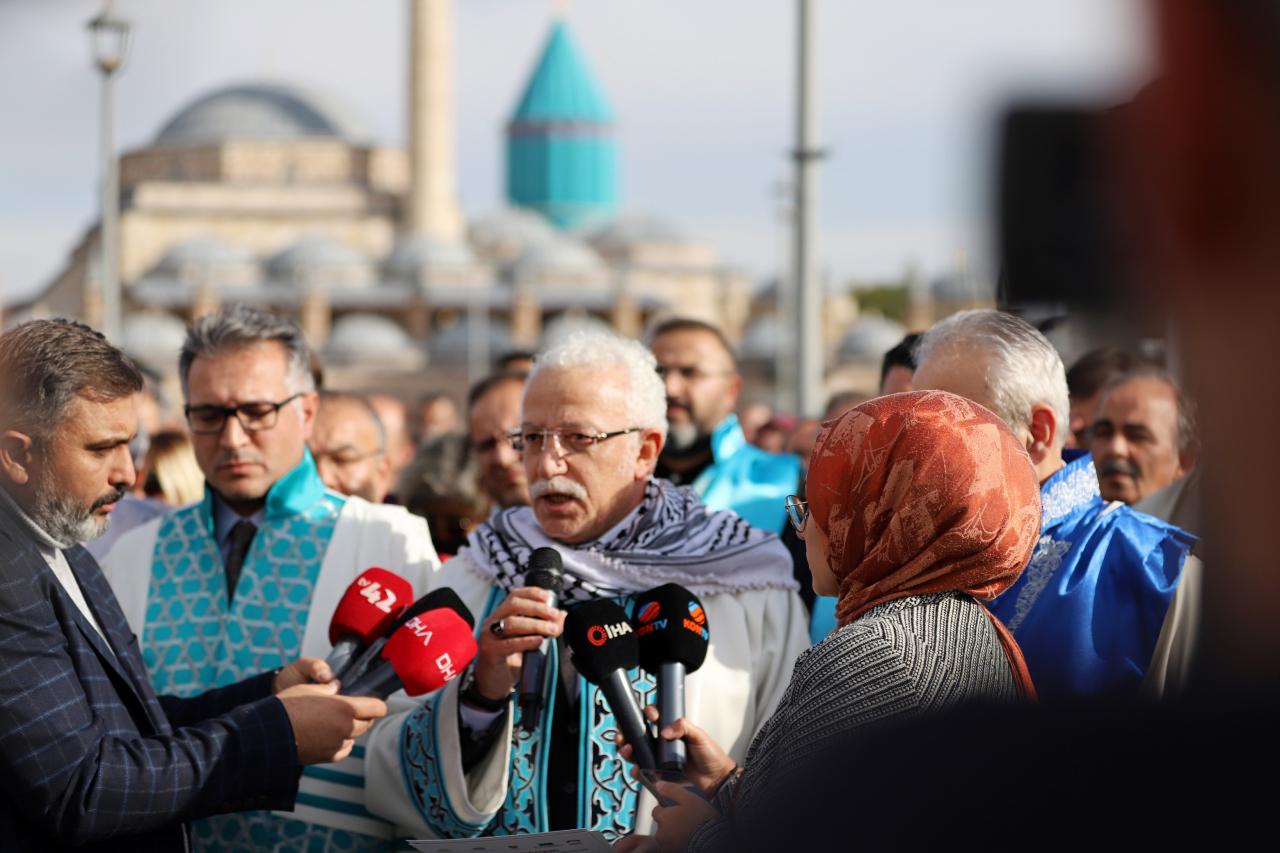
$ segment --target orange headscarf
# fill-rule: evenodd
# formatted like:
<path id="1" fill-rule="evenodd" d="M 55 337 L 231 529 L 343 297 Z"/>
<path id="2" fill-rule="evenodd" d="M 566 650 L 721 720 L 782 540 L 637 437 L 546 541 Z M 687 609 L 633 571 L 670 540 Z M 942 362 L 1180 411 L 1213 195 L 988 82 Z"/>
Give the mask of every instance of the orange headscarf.
<path id="1" fill-rule="evenodd" d="M 1041 515 L 1038 480 L 1028 455 L 1011 431 L 990 411 L 964 398 L 944 392 L 928 391 L 890 395 L 866 402 L 823 426 L 810 459 L 806 491 L 813 521 L 828 535 L 830 566 L 839 584 L 837 619 L 843 627 L 874 606 L 906 596 L 958 591 L 987 602 L 1011 586 L 1026 566 L 1038 537 Z M 988 612 L 1008 656 L 1014 677 L 1025 698 L 1034 699 L 1034 689 L 1019 647 L 1002 623 Z"/>

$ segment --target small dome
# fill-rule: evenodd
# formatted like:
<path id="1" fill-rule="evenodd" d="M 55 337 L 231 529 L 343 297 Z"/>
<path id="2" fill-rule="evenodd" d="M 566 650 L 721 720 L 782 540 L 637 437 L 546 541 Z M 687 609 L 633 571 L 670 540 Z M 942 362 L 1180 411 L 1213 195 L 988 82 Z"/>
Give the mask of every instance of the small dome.
<path id="1" fill-rule="evenodd" d="M 341 317 L 333 325 L 325 350 L 326 357 L 341 363 L 414 368 L 425 364 L 424 354 L 400 325 L 385 316 L 363 313 L 353 313 Z"/>
<path id="2" fill-rule="evenodd" d="M 186 336 L 186 325 L 181 319 L 166 313 L 148 311 L 131 314 L 124 319 L 122 333 L 124 351 L 147 366 L 161 372 L 167 372 L 175 367 Z"/>
<path id="3" fill-rule="evenodd" d="M 361 288 L 372 286 L 374 279 L 372 264 L 364 255 L 332 237 L 324 235 L 309 235 L 276 254 L 267 263 L 268 274 L 273 283 L 279 286 L 294 286 L 310 289 L 315 288 L 328 289 Z"/>
<path id="4" fill-rule="evenodd" d="M 470 352 L 470 327 L 464 314 L 456 322 L 432 335 L 427 342 L 428 351 L 433 362 L 447 362 L 454 363 L 466 361 Z M 508 329 L 504 324 L 496 323 L 491 319 L 488 327 L 486 357 L 490 361 L 497 356 L 515 349 L 511 341 Z"/>
<path id="5" fill-rule="evenodd" d="M 865 314 L 850 329 L 841 340 L 838 351 L 838 358 L 842 360 L 874 359 L 881 360 L 886 352 L 901 342 L 906 333 L 904 328 L 897 323 L 875 314 Z"/>
<path id="6" fill-rule="evenodd" d="M 195 286 L 246 286 L 254 284 L 261 275 L 259 263 L 253 253 L 241 247 L 231 245 L 216 237 L 208 236 L 189 239 L 170 248 L 152 270 L 150 276 L 176 280 Z"/>
<path id="7" fill-rule="evenodd" d="M 598 254 L 583 242 L 564 236 L 558 236 L 553 240 L 532 247 L 523 252 L 516 262 L 514 268 L 516 279 L 554 281 L 561 280 L 602 279 L 606 273 L 606 267 Z"/>
<path id="8" fill-rule="evenodd" d="M 512 262 L 528 249 L 547 243 L 555 239 L 556 231 L 544 217 L 533 211 L 521 208 L 507 208 L 492 213 L 473 221 L 469 229 L 468 237 L 475 248 L 481 255 L 502 263 Z"/>
<path id="9" fill-rule="evenodd" d="M 775 359 L 782 348 L 782 341 L 790 339 L 778 315 L 770 314 L 759 317 L 749 324 L 743 334 L 738 350 L 741 357 L 745 360 L 756 360 L 771 361 Z"/>
<path id="10" fill-rule="evenodd" d="M 186 145 L 215 143 L 233 139 L 273 140 L 312 137 L 353 138 L 352 124 L 338 115 L 339 111 L 316 96 L 293 86 L 260 83 L 228 86 L 204 95 L 186 106 L 165 125 L 156 138 L 156 145 Z"/>
<path id="11" fill-rule="evenodd" d="M 626 216 L 617 218 L 589 234 L 587 238 L 591 245 L 602 251 L 619 250 L 639 245 L 681 245 L 688 242 L 676 227 L 668 221 L 653 216 Z"/>
<path id="12" fill-rule="evenodd" d="M 480 270 L 475 256 L 468 245 L 462 242 L 442 240 L 424 236 L 412 236 L 399 241 L 385 263 L 385 271 L 388 281 L 423 286 L 434 283 L 455 284 L 474 278 Z"/>

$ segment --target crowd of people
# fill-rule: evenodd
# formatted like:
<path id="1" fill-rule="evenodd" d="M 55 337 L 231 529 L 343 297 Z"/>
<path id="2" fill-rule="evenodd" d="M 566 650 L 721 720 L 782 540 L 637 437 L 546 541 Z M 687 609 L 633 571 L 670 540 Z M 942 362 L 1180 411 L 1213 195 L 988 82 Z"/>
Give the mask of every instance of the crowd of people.
<path id="1" fill-rule="evenodd" d="M 516 353 L 470 389 L 463 407 L 437 394 L 414 401 L 324 388 L 323 370 L 293 320 L 236 304 L 193 320 L 174 360 L 183 395 L 181 430 L 148 425 L 147 376 L 97 332 L 71 320 L 33 320 L 0 333 L 0 782 L 5 849 L 392 850 L 406 838 L 464 838 L 586 828 L 629 851 L 842 849 L 855 843 L 931 845 L 977 833 L 995 847 L 1097 841 L 1100 829 L 1147 842 L 1245 836 L 1268 814 L 1245 766 L 1269 759 L 1278 638 L 1267 501 L 1276 464 L 1240 435 L 1239 401 L 1252 399 L 1264 425 L 1275 403 L 1250 373 L 1275 299 L 1276 243 L 1267 236 L 1280 190 L 1276 17 L 1269 4 L 1156 3 L 1162 77 L 1123 113 L 1133 137 L 1170 143 L 1126 160 L 1144 272 L 1163 271 L 1180 371 L 1122 350 L 1097 350 L 1067 365 L 1043 333 L 1013 312 L 979 309 L 953 314 L 887 352 L 876 395 L 837 394 L 820 418 L 793 419 L 745 403 L 732 345 L 716 327 L 685 317 L 661 322 L 640 341 L 582 331 L 536 354 Z M 474 658 L 426 694 L 346 695 L 331 665 L 331 618 L 345 595 L 375 565 L 417 598 L 449 590 L 474 623 Z M 654 782 L 633 766 L 647 748 L 625 732 L 616 698 L 569 648 L 574 615 L 606 600 L 623 609 L 617 635 L 630 633 L 637 601 L 667 583 L 684 588 L 706 655 L 685 679 L 683 714 L 663 718 L 658 675 L 630 665 L 617 674 L 661 742 L 684 744 L 681 779 Z M 552 549 L 564 566 L 553 590 L 525 578 L 534 556 Z M 523 680 L 526 655 L 546 650 L 542 679 Z M 1221 292 L 1254 309 L 1229 312 Z M 1208 97 L 1225 82 L 1238 98 Z"/>

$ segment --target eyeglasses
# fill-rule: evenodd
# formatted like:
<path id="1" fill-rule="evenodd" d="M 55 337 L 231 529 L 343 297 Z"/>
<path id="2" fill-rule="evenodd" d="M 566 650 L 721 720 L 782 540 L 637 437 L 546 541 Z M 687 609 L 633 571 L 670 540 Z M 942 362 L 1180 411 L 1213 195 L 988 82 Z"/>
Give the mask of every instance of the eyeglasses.
<path id="1" fill-rule="evenodd" d="M 669 374 L 677 375 L 686 382 L 694 382 L 715 376 L 729 376 L 735 372 L 730 370 L 712 371 L 706 371 L 700 368 L 692 366 L 678 366 L 657 364 L 654 371 L 664 380 Z"/>
<path id="2" fill-rule="evenodd" d="M 304 395 L 305 392 L 299 392 L 280 402 L 252 402 L 226 407 L 211 405 L 184 406 L 184 412 L 191 430 L 195 434 L 218 434 L 222 432 L 228 417 L 234 415 L 245 431 L 252 432 L 265 431 L 274 428 L 278 421 L 279 411 L 286 405 Z"/>
<path id="3" fill-rule="evenodd" d="M 586 452 L 599 443 L 619 436 L 642 431 L 644 427 L 632 427 L 625 429 L 609 432 L 591 433 L 556 430 L 537 430 L 515 431 L 506 435 L 512 446 L 518 452 L 541 453 L 546 446 L 549 436 L 555 440 L 559 453 L 564 454 L 572 452 Z"/>
<path id="4" fill-rule="evenodd" d="M 802 536 L 810 516 L 808 502 L 795 495 L 788 495 L 785 500 L 785 507 L 787 515 L 797 534 Z"/>

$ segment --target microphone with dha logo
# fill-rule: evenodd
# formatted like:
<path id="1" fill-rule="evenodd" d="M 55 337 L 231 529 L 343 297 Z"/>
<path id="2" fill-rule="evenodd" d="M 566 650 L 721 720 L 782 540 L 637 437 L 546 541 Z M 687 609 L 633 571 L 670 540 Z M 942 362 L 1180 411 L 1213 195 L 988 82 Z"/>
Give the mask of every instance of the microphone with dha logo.
<path id="1" fill-rule="evenodd" d="M 418 696 L 435 690 L 457 677 L 476 655 L 477 645 L 470 626 L 456 611 L 446 608 L 438 608 L 411 618 L 389 637 L 380 654 L 381 660 L 365 674 L 340 691 L 346 696 L 373 696 L 383 699 L 402 688 L 411 696 Z"/>
<path id="2" fill-rule="evenodd" d="M 444 608 L 453 610 L 474 629 L 474 618 L 471 612 L 451 587 L 440 587 L 424 595 L 414 602 L 376 636 L 363 652 L 351 660 L 341 671 L 335 669 L 335 677 L 344 683 L 353 681 L 364 675 L 379 659 L 379 655 L 391 634 L 414 617 L 435 609 Z"/>
<path id="3" fill-rule="evenodd" d="M 633 620 L 639 647 L 639 665 L 656 678 L 660 727 L 670 724 L 685 715 L 685 674 L 696 671 L 704 663 L 709 643 L 709 629 L 701 601 L 688 590 L 677 584 L 669 583 L 636 597 Z M 657 743 L 657 765 L 660 769 L 683 771 L 685 763 L 685 745 L 683 741 L 659 739 Z"/>
<path id="4" fill-rule="evenodd" d="M 409 581 L 383 568 L 373 567 L 362 572 L 346 590 L 333 614 L 329 628 L 329 640 L 333 647 L 326 660 L 336 676 L 348 666 L 354 657 L 379 637 L 385 636 L 394 622 L 407 608 L 414 593 Z"/>
<path id="5" fill-rule="evenodd" d="M 626 671 L 639 665 L 639 649 L 634 630 L 623 609 L 613 602 L 605 599 L 598 599 L 581 604 L 570 611 L 565 622 L 565 636 L 572 652 L 574 665 L 587 681 L 599 686 L 617 722 L 618 728 L 632 747 L 634 763 L 642 769 L 651 770 L 656 766 L 646 726 Z"/>

